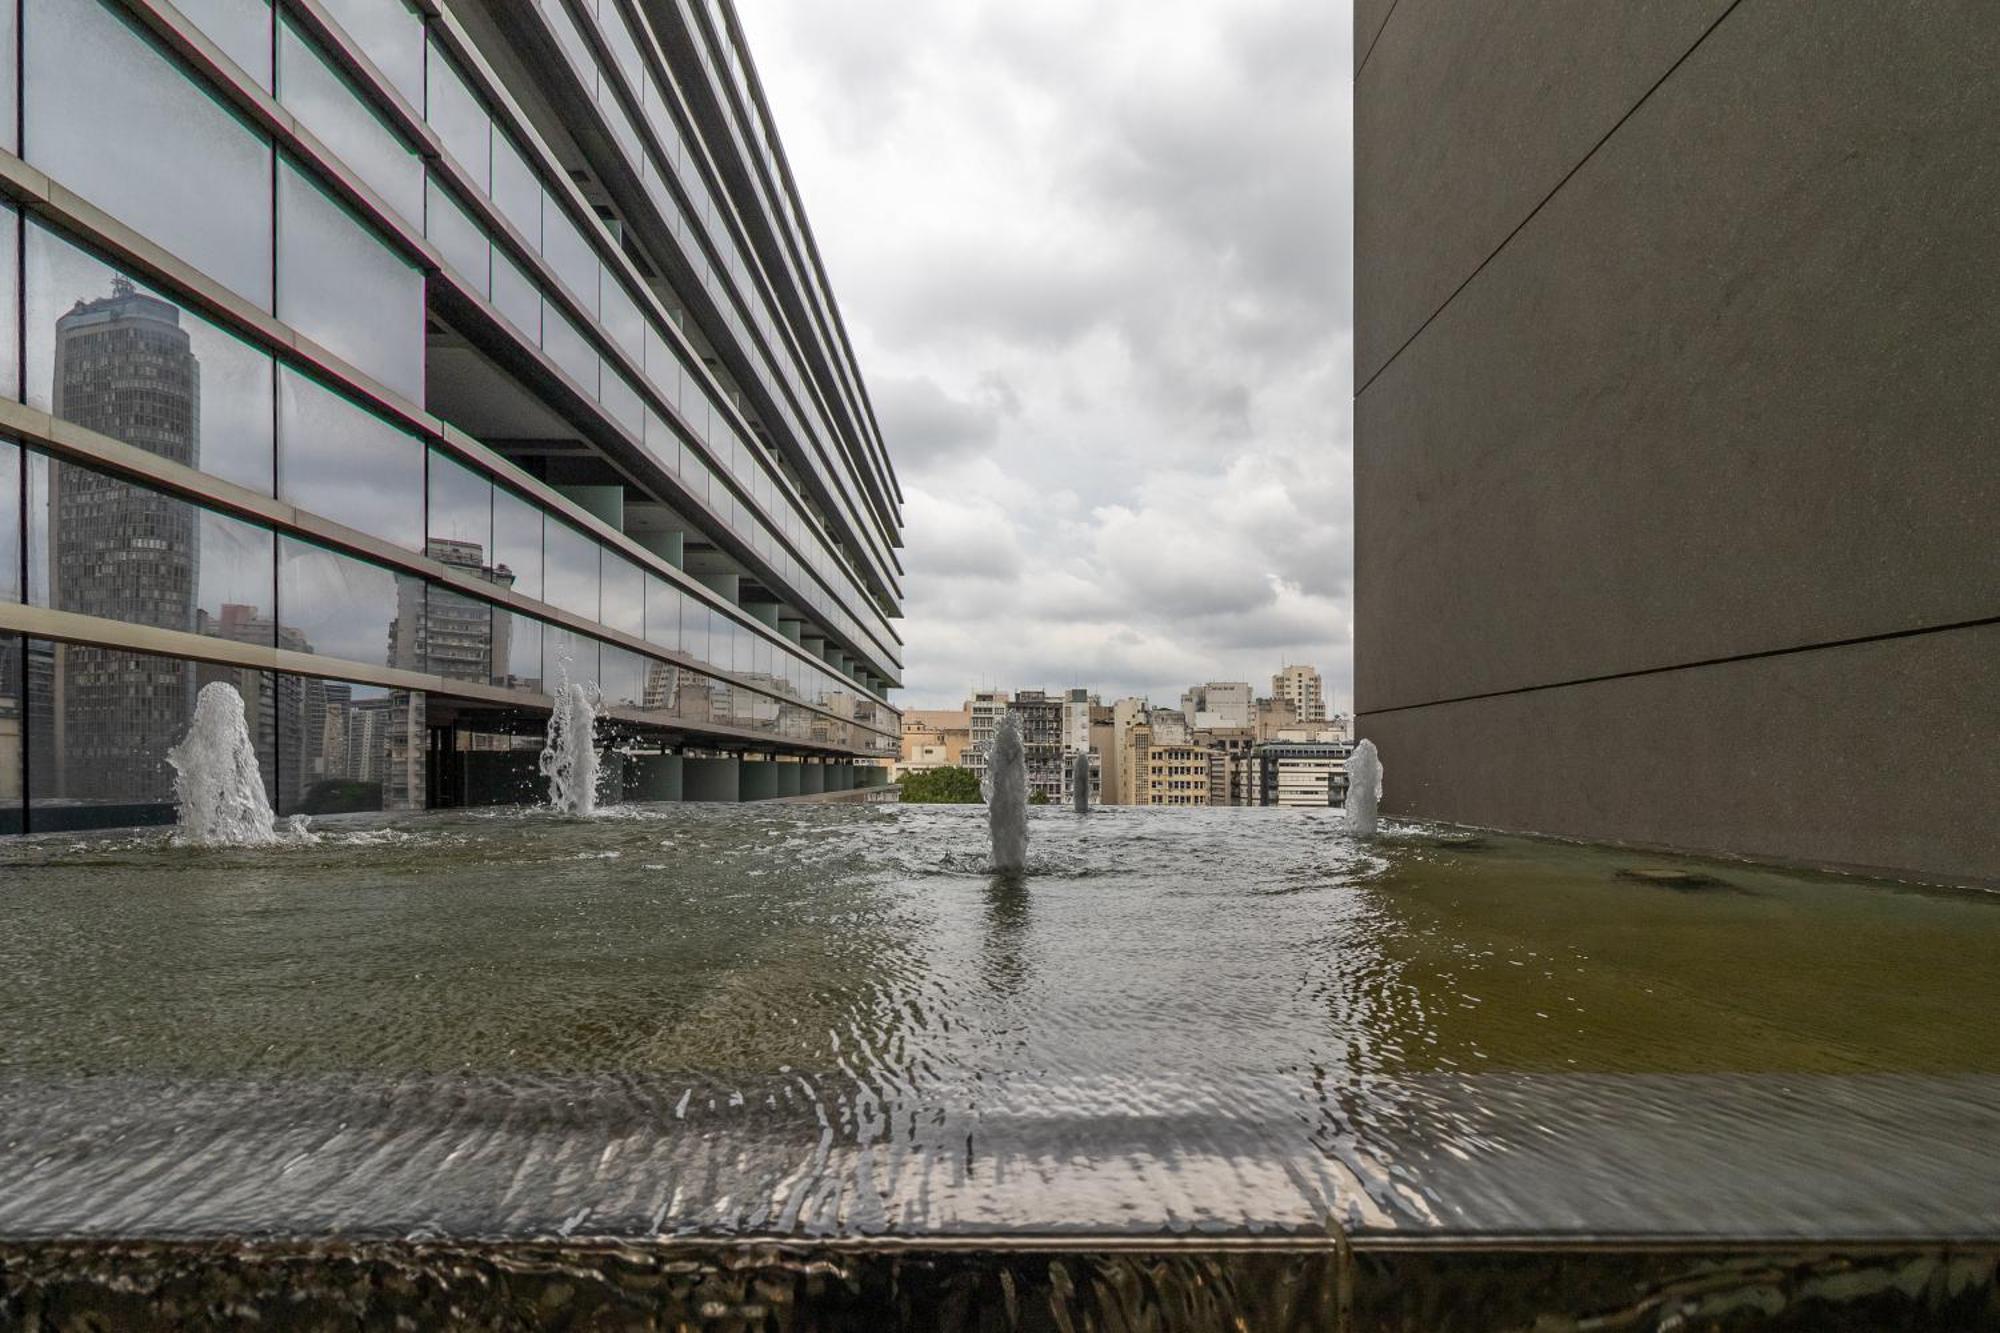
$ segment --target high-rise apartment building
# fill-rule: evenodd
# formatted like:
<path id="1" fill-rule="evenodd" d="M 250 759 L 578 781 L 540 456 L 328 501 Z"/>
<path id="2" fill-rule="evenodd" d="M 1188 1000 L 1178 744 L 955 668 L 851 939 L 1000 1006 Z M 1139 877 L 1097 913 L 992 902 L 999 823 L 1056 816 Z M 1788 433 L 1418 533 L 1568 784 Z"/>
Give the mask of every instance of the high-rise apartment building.
<path id="1" fill-rule="evenodd" d="M 323 802 L 416 805 L 499 798 L 500 786 L 463 780 L 468 755 L 513 753 L 546 715 L 550 685 L 562 677 L 599 684 L 634 792 L 728 798 L 869 784 L 898 749 L 901 494 L 756 72 L 731 6 L 631 0 L 378 0 L 365 6 L 175 6 L 158 0 L 21 0 L 0 45 L 0 404 L 0 829 L 57 829 L 170 817 L 165 749 L 184 730 L 198 686 L 224 680 L 242 691 L 281 812 Z"/>
<path id="2" fill-rule="evenodd" d="M 2000 550 L 1992 382 L 2000 186 L 1994 163 L 1996 10 L 1983 4 L 1400 5 L 1370 0 L 1355 5 L 1355 703 L 1358 732 L 1381 748 L 1385 812 L 1578 837 L 1889 871 L 1902 878 L 2000 880 Z M 1527 743 L 1532 765 L 1492 762 Z"/>
<path id="3" fill-rule="evenodd" d="M 1181 709 L 1191 727 L 1201 729 L 1250 727 L 1254 722 L 1254 701 L 1251 686 L 1246 682 L 1210 682 L 1189 688 L 1181 697 Z"/>
<path id="4" fill-rule="evenodd" d="M 1272 679 L 1272 697 L 1291 705 L 1297 723 L 1308 724 L 1324 721 L 1326 712 L 1321 675 L 1317 668 L 1309 665 L 1284 665 Z"/>

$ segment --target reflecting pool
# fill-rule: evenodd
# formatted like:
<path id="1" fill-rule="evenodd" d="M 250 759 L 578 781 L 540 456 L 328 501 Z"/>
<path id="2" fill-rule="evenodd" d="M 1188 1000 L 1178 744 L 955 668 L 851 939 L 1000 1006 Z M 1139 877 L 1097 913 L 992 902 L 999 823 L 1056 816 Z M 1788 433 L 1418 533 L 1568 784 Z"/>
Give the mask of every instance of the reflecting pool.
<path id="1" fill-rule="evenodd" d="M 1034 809 L 1027 876 L 991 876 L 982 807 L 686 806 L 617 809 L 585 821 L 511 810 L 321 822 L 317 844 L 232 852 L 169 847 L 164 834 L 8 840 L 0 853 L 0 1238 L 792 1239 L 1477 1236 L 1879 1239 L 1994 1238 L 2000 1169 L 2000 897 L 1411 826 L 1356 844 L 1329 811 Z"/>

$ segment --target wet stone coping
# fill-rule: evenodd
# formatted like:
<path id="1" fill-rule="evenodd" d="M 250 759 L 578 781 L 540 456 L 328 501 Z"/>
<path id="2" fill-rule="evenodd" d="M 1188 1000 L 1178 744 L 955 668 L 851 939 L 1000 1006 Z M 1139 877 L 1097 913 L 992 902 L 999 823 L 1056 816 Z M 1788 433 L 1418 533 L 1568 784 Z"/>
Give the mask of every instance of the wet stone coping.
<path id="1" fill-rule="evenodd" d="M 1189 1240 L 1063 1237 L 803 1243 L 745 1240 L 706 1242 L 476 1241 L 0 1240 L 0 1329 L 361 1328 L 847 1330 L 1454 1330 L 1694 1330 L 2000 1329 L 2000 1240 L 1814 1245 L 1511 1237 L 1402 1239 L 1208 1238 Z"/>

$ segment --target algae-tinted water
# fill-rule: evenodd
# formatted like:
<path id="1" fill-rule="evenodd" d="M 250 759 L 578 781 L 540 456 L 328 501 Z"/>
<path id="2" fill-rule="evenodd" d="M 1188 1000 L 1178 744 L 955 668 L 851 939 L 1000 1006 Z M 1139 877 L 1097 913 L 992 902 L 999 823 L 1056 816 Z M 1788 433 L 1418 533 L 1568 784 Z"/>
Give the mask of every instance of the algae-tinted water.
<path id="1" fill-rule="evenodd" d="M 672 806 L 577 821 L 517 812 L 426 816 L 338 827 L 317 845 L 235 853 L 168 848 L 160 838 L 29 839 L 0 847 L 0 1236 L 919 1236 L 1458 1233 L 1776 1236 L 1992 1235 L 2000 1129 L 2000 904 L 1989 897 L 1487 836 L 1464 846 L 1417 827 L 1350 843 L 1332 813 L 1248 810 L 1033 812 L 1029 876 L 989 876 L 980 808 Z M 1693 880 L 1622 877 L 1630 869 L 1684 869 Z"/>

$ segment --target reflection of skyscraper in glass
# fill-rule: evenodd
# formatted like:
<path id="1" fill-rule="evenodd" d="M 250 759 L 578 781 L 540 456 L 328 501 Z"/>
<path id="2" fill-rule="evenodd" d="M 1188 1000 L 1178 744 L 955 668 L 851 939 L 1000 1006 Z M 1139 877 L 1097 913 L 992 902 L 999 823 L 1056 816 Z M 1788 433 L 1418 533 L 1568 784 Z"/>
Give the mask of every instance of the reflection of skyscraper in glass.
<path id="1" fill-rule="evenodd" d="M 193 631 L 199 556 L 199 521 L 190 505 L 75 467 L 52 461 L 49 485 L 49 594 L 54 608 L 127 622 Z M 53 415 L 175 462 L 195 467 L 199 460 L 199 364 L 175 307 L 114 278 L 110 296 L 78 303 L 55 324 Z M 54 788 L 72 796 L 104 799 L 164 797 L 166 766 L 157 762 L 186 726 L 197 682 L 188 663 L 72 645 L 60 648 L 54 674 L 56 735 Z M 160 790 L 130 790 L 135 779 Z"/>

